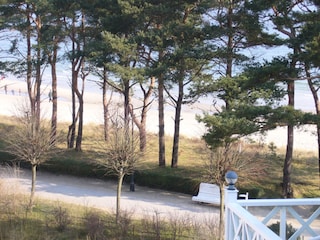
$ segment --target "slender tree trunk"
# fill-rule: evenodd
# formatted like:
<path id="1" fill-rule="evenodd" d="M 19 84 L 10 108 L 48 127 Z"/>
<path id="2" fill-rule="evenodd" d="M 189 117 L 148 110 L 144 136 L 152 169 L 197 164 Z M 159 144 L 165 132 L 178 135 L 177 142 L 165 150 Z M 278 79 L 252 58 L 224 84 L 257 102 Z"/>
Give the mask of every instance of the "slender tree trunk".
<path id="1" fill-rule="evenodd" d="M 162 75 L 161 75 L 158 80 L 158 106 L 159 128 L 159 166 L 161 167 L 165 167 L 166 163 L 165 154 L 165 132 L 164 113 L 164 80 Z"/>
<path id="2" fill-rule="evenodd" d="M 224 214 L 225 210 L 224 197 L 224 184 L 222 183 L 219 184 L 220 192 L 220 206 L 219 223 L 219 240 L 223 240 L 224 238 L 224 228 L 225 230 L 224 221 L 225 217 Z"/>
<path id="3" fill-rule="evenodd" d="M 73 20 L 71 33 L 70 37 L 72 42 L 72 54 L 73 58 L 71 59 L 72 69 L 71 68 L 72 74 L 72 81 L 71 85 L 72 95 L 72 123 L 69 127 L 68 136 L 67 141 L 68 139 L 68 148 L 73 148 L 75 139 L 76 131 L 76 126 L 79 118 L 81 118 L 80 129 L 78 129 L 79 134 L 77 135 L 76 150 L 81 149 L 82 136 L 83 118 L 83 87 L 81 92 L 79 91 L 78 84 L 78 79 L 80 70 L 84 70 L 83 66 L 84 66 L 85 57 L 83 55 L 77 56 L 84 51 L 85 45 L 85 41 L 84 37 L 82 40 L 83 46 L 82 50 L 80 42 L 82 41 L 77 39 L 77 33 L 76 20 L 74 16 Z M 84 15 L 82 12 L 82 34 L 83 36 L 85 31 L 84 20 Z M 76 112 L 76 96 L 79 101 L 79 107 Z M 83 73 L 82 80 L 83 78 L 83 84 L 84 86 L 84 81 L 87 75 L 87 74 Z M 78 138 L 81 137 L 81 139 Z"/>
<path id="4" fill-rule="evenodd" d="M 146 128 L 147 114 L 149 107 L 150 106 L 152 102 L 150 99 L 154 89 L 155 79 L 155 77 L 151 77 L 150 82 L 150 84 L 147 91 L 146 91 L 141 84 L 140 87 L 141 87 L 143 94 L 143 104 L 141 112 L 141 115 L 140 122 L 136 116 L 135 117 L 134 111 L 131 107 L 130 112 L 130 113 L 133 118 L 135 125 L 138 127 L 139 131 L 140 148 L 140 152 L 145 152 L 146 148 L 147 138 L 147 132 Z"/>
<path id="5" fill-rule="evenodd" d="M 283 170 L 283 197 L 286 198 L 293 198 L 293 190 L 291 184 L 292 161 L 293 149 L 293 141 L 294 127 L 293 125 L 289 125 L 287 128 L 287 146 L 286 153 Z"/>
<path id="6" fill-rule="evenodd" d="M 227 29 L 229 30 L 228 35 L 227 48 L 226 67 L 226 77 L 232 77 L 233 68 L 234 52 L 234 44 L 233 37 L 234 39 L 233 26 L 233 4 L 231 0 L 228 8 L 227 21 Z M 225 102 L 226 107 L 227 111 L 230 107 L 230 104 L 229 99 L 226 99 Z"/>
<path id="7" fill-rule="evenodd" d="M 178 166 L 179 148 L 180 128 L 181 118 L 181 114 L 183 95 L 183 79 L 180 79 L 179 82 L 179 91 L 178 98 L 176 102 L 175 114 L 174 125 L 174 132 L 173 145 L 172 156 L 171 167 L 173 168 L 177 168 Z"/>
<path id="8" fill-rule="evenodd" d="M 32 164 L 32 177 L 31 188 L 31 192 L 29 202 L 29 209 L 31 210 L 33 206 L 34 200 L 35 191 L 36 183 L 36 178 L 37 166 L 36 164 Z"/>
<path id="9" fill-rule="evenodd" d="M 233 29 L 233 11 L 232 0 L 228 9 L 227 21 L 227 25 L 229 30 L 228 36 L 227 49 L 228 53 L 227 54 L 226 73 L 226 76 L 231 77 L 232 75 L 233 57 L 234 53 L 233 52 Z"/>
<path id="10" fill-rule="evenodd" d="M 141 125 L 141 128 L 139 128 L 139 136 L 140 144 L 139 148 L 142 153 L 146 151 L 147 136 L 146 125 L 146 119 L 144 119 Z"/>
<path id="11" fill-rule="evenodd" d="M 146 131 L 147 114 L 148 110 L 151 103 L 150 98 L 154 88 L 155 81 L 155 77 L 151 77 L 150 86 L 149 84 L 149 89 L 144 95 L 143 104 L 141 114 L 141 118 L 139 130 L 140 144 L 140 152 L 145 152 L 146 148 L 147 138 L 147 129 Z"/>
<path id="12" fill-rule="evenodd" d="M 78 96 L 79 102 L 79 117 L 78 128 L 78 132 L 76 142 L 76 151 L 82 151 L 82 144 L 83 126 L 83 108 L 84 104 L 83 100 L 83 96 L 81 95 L 82 96 Z"/>
<path id="13" fill-rule="evenodd" d="M 69 124 L 68 134 L 67 136 L 68 148 L 74 148 L 75 136 L 77 119 L 76 116 L 76 89 L 77 85 L 78 71 L 77 64 L 79 60 L 80 59 L 72 57 L 71 62 L 71 70 L 72 74 L 71 85 L 72 105 L 72 122 L 70 126 Z M 76 54 L 78 47 L 76 41 L 76 32 L 75 21 L 77 21 L 73 18 L 72 28 L 71 31 L 72 51 L 72 56 L 76 56 Z"/>
<path id="14" fill-rule="evenodd" d="M 31 11 L 27 11 L 27 31 L 26 35 L 27 47 L 27 80 L 26 78 L 27 84 L 27 88 L 30 105 L 30 111 L 32 112 L 28 113 L 33 117 L 35 116 L 36 112 L 36 103 L 35 94 L 32 81 L 32 45 L 31 41 L 32 33 L 32 29 L 30 20 L 31 16 Z M 27 9 L 31 8 L 30 7 L 29 3 L 28 5 L 27 3 Z"/>
<path id="15" fill-rule="evenodd" d="M 40 91 L 39 82 L 40 76 L 36 74 L 36 79 L 34 83 L 33 84 L 32 77 L 32 59 L 31 55 L 32 51 L 31 40 L 31 28 L 32 27 L 28 28 L 27 39 L 27 82 L 28 94 L 30 102 L 30 111 L 32 112 L 27 111 L 27 116 L 31 122 L 31 133 L 33 136 L 39 127 L 40 115 L 40 98 L 37 96 L 40 96 Z M 29 204 L 29 209 L 32 210 L 33 200 L 35 188 L 36 165 L 32 165 L 32 182 L 30 199 Z M 39 59 L 37 59 L 37 65 L 36 72 L 39 73 Z"/>
<path id="16" fill-rule="evenodd" d="M 139 131 L 139 142 L 140 142 L 139 146 L 140 152 L 145 152 L 146 148 L 147 136 L 146 125 L 147 113 L 147 109 L 146 105 L 144 105 L 142 106 L 141 117 L 140 122 L 139 120 L 135 115 L 132 106 L 132 104 L 130 104 L 130 112 L 131 116 L 133 119 L 134 123 L 137 127 Z"/>
<path id="17" fill-rule="evenodd" d="M 319 189 L 320 187 L 320 124 L 317 124 L 317 135 L 318 151 L 318 167 L 319 183 Z"/>
<path id="18" fill-rule="evenodd" d="M 291 184 L 291 179 L 292 163 L 293 151 L 294 131 L 294 125 L 290 124 L 289 124 L 287 128 L 287 143 L 286 154 L 283 169 L 283 197 L 286 198 L 293 198 L 293 190 Z M 294 107 L 294 95 L 295 85 L 294 81 L 289 81 L 288 84 L 288 105 L 292 107 Z"/>
<path id="19" fill-rule="evenodd" d="M 79 65 L 78 64 L 76 74 L 77 79 L 76 84 L 78 81 L 79 71 L 81 71 L 82 86 L 80 91 L 79 91 L 77 83 L 76 87 L 76 93 L 78 100 L 79 105 L 78 114 L 79 121 L 78 124 L 78 130 L 76 142 L 76 151 L 82 151 L 83 126 L 84 125 L 83 121 L 84 107 L 84 89 L 86 77 L 87 77 L 89 73 L 85 71 L 85 57 L 84 55 L 79 57 L 78 61 Z M 81 32 L 82 38 L 81 38 L 83 46 L 82 45 L 82 50 L 83 52 L 86 48 L 86 40 L 85 36 L 86 32 L 85 21 L 85 16 L 84 11 L 82 11 L 81 18 Z M 80 47 L 81 49 L 79 42 L 78 44 L 78 51 Z"/>
<path id="20" fill-rule="evenodd" d="M 291 185 L 291 174 L 293 150 L 294 134 L 294 125 L 289 123 L 287 130 L 287 143 L 286 154 L 283 169 L 283 173 L 282 192 L 284 198 L 292 198 L 294 194 L 293 193 L 293 189 Z M 293 57 L 290 64 L 290 69 L 293 75 L 296 73 L 297 56 L 300 51 L 300 47 L 295 39 L 297 36 L 296 32 L 296 28 L 292 22 L 287 23 L 286 29 L 282 28 L 285 27 L 280 23 L 274 22 L 278 31 L 285 35 L 291 40 L 293 44 L 291 47 L 293 50 Z M 295 104 L 294 100 L 295 94 L 295 82 L 291 80 L 287 80 L 288 96 L 288 106 L 294 108 Z M 286 12 L 280 13 L 275 5 L 271 7 L 274 13 L 275 17 L 277 17 L 281 14 L 285 14 L 281 17 L 288 17 L 290 13 Z M 290 77 L 296 77 L 295 75 Z"/>
<path id="21" fill-rule="evenodd" d="M 57 79 L 56 68 L 57 50 L 57 46 L 55 46 L 54 49 L 53 54 L 51 58 L 50 64 L 51 66 L 52 84 L 51 88 L 52 94 L 52 107 L 51 126 L 52 139 L 55 143 L 57 132 L 57 113 L 58 109 L 57 96 Z"/>
<path id="22" fill-rule="evenodd" d="M 130 84 L 129 80 L 124 80 L 124 92 L 123 90 L 124 98 L 124 121 L 127 128 L 129 129 L 130 121 L 130 88 L 129 84 Z"/>
<path id="23" fill-rule="evenodd" d="M 320 116 L 320 103 L 316 88 L 311 79 L 311 75 L 307 66 L 305 69 L 308 80 L 307 80 L 309 88 L 311 91 L 313 98 L 317 115 Z M 319 189 L 320 187 L 320 124 L 317 124 L 317 134 L 318 152 L 318 169 L 319 185 Z"/>
<path id="24" fill-rule="evenodd" d="M 109 140 L 109 106 L 106 94 L 105 86 L 106 87 L 104 83 L 103 92 L 103 113 L 104 129 L 104 140 L 107 141 Z"/>
<path id="25" fill-rule="evenodd" d="M 36 69 L 36 74 L 35 88 L 36 96 L 35 94 L 36 104 L 36 126 L 39 126 L 40 120 L 40 116 L 41 92 L 41 85 L 42 81 L 41 68 L 42 55 L 41 50 L 41 40 L 42 42 L 41 36 L 41 32 L 42 24 L 40 16 L 37 16 L 36 18 L 37 38 L 37 51 L 36 49 L 37 54 Z"/>
<path id="26" fill-rule="evenodd" d="M 124 173 L 122 172 L 120 172 L 118 178 L 117 194 L 116 211 L 116 223 L 118 224 L 120 220 L 120 215 L 121 211 L 120 206 L 121 198 L 122 186 L 124 175 Z"/>
<path id="27" fill-rule="evenodd" d="M 107 75 L 107 71 L 104 67 L 103 75 L 102 92 L 103 110 L 104 131 L 104 137 L 105 141 L 108 141 L 109 139 L 109 102 L 107 98 L 107 82 L 108 78 Z"/>
<path id="28" fill-rule="evenodd" d="M 76 107 L 75 92 L 72 85 L 71 89 L 72 99 L 72 122 L 70 126 L 69 124 L 67 139 L 67 144 L 69 149 L 75 148 L 74 147 L 75 138 L 76 126 L 77 120 Z M 73 83 L 72 84 L 73 86 Z"/>
<path id="29" fill-rule="evenodd" d="M 73 148 L 75 139 L 76 141 L 76 145 L 75 149 L 76 151 L 80 151 L 82 150 L 82 146 L 83 124 L 83 116 L 84 108 L 83 93 L 84 91 L 83 86 L 81 92 L 79 91 L 78 86 L 78 70 L 77 70 L 73 72 L 73 73 L 72 96 L 73 103 L 72 104 L 72 117 L 73 115 L 72 123 L 69 127 L 68 138 L 69 143 L 69 148 Z M 76 96 L 78 100 L 78 108 L 76 112 L 76 109 Z M 78 127 L 77 138 L 76 135 L 76 126 L 78 122 Z M 84 77 L 83 81 L 83 85 L 84 85 L 85 77 Z"/>
<path id="30" fill-rule="evenodd" d="M 135 117 L 134 111 L 131 106 L 130 109 L 130 113 L 133 119 L 134 123 L 137 127 L 139 131 L 139 142 L 140 142 L 139 146 L 140 152 L 145 152 L 146 148 L 147 139 L 146 122 L 147 110 L 145 106 L 143 106 L 142 109 L 141 113 L 141 117 L 140 122 L 136 116 Z"/>

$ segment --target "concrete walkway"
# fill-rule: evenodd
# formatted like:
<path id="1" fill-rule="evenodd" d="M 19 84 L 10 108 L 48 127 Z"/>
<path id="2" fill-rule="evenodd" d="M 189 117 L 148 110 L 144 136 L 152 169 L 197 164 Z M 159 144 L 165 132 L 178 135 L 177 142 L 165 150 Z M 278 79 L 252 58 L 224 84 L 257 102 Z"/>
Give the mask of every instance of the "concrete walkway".
<path id="1" fill-rule="evenodd" d="M 158 214 L 162 217 L 168 218 L 173 217 L 189 217 L 195 220 L 208 221 L 218 221 L 219 213 L 219 207 L 203 204 L 196 203 L 191 200 L 191 195 L 184 194 L 148 188 L 135 185 L 135 191 L 131 193 L 129 185 L 123 185 L 121 199 L 121 209 L 129 212 L 136 216 L 142 216 Z M 117 183 L 112 181 L 105 181 L 97 179 L 85 178 L 81 178 L 63 175 L 57 175 L 45 172 L 38 171 L 36 183 L 36 198 L 49 199 L 55 201 L 60 201 L 92 207 L 111 212 L 115 212 L 116 204 L 116 199 Z M 18 174 L 4 170 L 0 175 L 3 180 L 18 182 L 19 188 L 26 193 L 30 192 L 31 180 L 31 172 L 27 170 L 20 170 Z"/>

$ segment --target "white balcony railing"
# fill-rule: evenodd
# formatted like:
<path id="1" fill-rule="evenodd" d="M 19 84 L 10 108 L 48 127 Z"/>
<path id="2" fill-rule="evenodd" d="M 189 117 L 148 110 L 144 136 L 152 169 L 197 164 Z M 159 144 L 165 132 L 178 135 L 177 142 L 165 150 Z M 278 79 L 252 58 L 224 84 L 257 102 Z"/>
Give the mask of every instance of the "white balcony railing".
<path id="1" fill-rule="evenodd" d="M 246 200 L 237 200 L 238 191 L 225 189 L 225 194 L 225 240 L 269 240 L 288 239 L 286 235 L 287 230 L 286 228 L 289 223 L 294 223 L 296 231 L 293 234 L 289 239 L 318 239 L 320 232 L 320 222 L 318 218 L 320 214 L 320 198 L 300 199 L 286 199 Z M 303 216 L 296 211 L 295 207 L 301 207 L 303 206 L 315 206 L 315 207 L 309 216 Z M 276 221 L 280 224 L 279 236 L 269 229 L 266 225 Z M 259 207 L 260 211 L 266 214 L 265 216 L 259 216 L 260 220 L 255 216 L 250 213 L 250 207 L 255 208 Z M 249 208 L 248 212 L 245 208 Z"/>

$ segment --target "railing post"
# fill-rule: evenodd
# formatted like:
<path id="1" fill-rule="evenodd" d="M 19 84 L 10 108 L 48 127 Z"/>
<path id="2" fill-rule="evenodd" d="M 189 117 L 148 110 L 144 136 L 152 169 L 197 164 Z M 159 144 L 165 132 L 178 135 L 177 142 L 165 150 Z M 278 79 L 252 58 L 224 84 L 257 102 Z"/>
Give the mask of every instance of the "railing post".
<path id="1" fill-rule="evenodd" d="M 229 190 L 227 187 L 224 189 L 225 199 L 225 203 L 224 201 L 225 207 L 225 240 L 233 239 L 232 238 L 232 237 L 234 234 L 232 219 L 230 211 L 228 207 L 228 206 L 229 203 L 233 203 L 237 201 L 238 190 L 237 189 L 233 190 Z"/>
<path id="2" fill-rule="evenodd" d="M 234 203 L 237 201 L 238 195 L 238 191 L 234 186 L 234 185 L 237 180 L 237 174 L 232 171 L 228 171 L 226 175 L 226 182 L 229 184 L 228 187 L 225 187 L 224 192 L 225 217 L 225 240 L 233 239 L 234 232 L 232 218 L 228 205 L 230 203 Z"/>
<path id="3" fill-rule="evenodd" d="M 233 203 L 237 201 L 238 196 L 238 192 L 239 192 L 237 189 L 231 190 L 228 189 L 228 187 L 225 187 L 224 192 L 225 190 L 225 204 L 232 202 L 233 202 Z"/>
<path id="4" fill-rule="evenodd" d="M 280 238 L 282 239 L 286 239 L 286 220 L 287 222 L 286 215 L 286 207 L 281 207 L 280 212 L 280 221 L 279 230 Z"/>

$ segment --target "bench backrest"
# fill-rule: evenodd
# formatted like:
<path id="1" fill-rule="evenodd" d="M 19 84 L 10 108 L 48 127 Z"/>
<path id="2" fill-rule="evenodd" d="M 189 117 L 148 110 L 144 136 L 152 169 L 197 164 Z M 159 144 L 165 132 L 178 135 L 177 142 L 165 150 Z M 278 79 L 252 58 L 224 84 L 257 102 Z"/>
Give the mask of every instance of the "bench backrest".
<path id="1" fill-rule="evenodd" d="M 220 189 L 218 185 L 214 184 L 204 183 L 200 183 L 199 192 L 200 193 L 205 193 L 212 194 L 217 195 L 215 194 L 220 194 Z"/>

